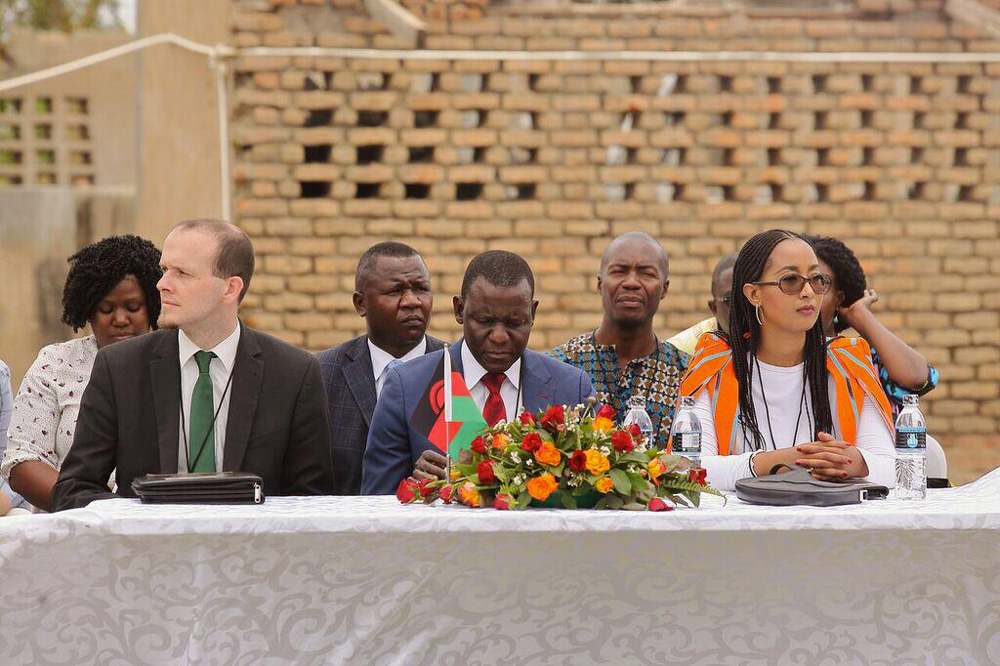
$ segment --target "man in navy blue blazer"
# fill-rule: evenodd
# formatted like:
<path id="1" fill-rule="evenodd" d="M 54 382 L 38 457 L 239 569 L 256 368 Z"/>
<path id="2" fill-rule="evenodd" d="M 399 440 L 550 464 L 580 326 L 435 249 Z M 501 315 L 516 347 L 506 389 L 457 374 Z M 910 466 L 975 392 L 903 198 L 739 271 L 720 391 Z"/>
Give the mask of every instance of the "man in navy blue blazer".
<path id="1" fill-rule="evenodd" d="M 496 250 L 482 253 L 471 261 L 465 274 L 460 295 L 453 298 L 456 321 L 463 326 L 463 339 L 449 347 L 453 370 L 461 372 L 474 401 L 490 425 L 502 419 L 513 420 L 524 410 L 535 412 L 556 404 L 575 405 L 585 402 L 593 393 L 591 379 L 585 372 L 549 357 L 526 349 L 538 304 L 534 297 L 534 277 L 526 261 L 515 253 Z M 363 462 L 361 494 L 393 494 L 400 481 L 409 476 L 444 478 L 446 458 L 423 434 L 410 425 L 410 420 L 441 362 L 443 350 L 427 354 L 389 371 L 373 415 Z"/>

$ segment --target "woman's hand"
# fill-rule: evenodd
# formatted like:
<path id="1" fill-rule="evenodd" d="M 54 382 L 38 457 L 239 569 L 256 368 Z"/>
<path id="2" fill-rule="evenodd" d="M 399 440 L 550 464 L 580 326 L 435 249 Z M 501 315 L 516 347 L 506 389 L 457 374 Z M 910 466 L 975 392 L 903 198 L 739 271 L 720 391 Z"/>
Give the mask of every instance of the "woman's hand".
<path id="1" fill-rule="evenodd" d="M 860 324 L 859 320 L 867 314 L 871 314 L 873 305 L 879 301 L 879 294 L 873 289 L 866 289 L 862 297 L 849 306 L 840 309 L 839 315 L 849 325 L 856 330 L 858 330 L 856 324 Z"/>
<path id="2" fill-rule="evenodd" d="M 795 450 L 803 455 L 795 461 L 795 464 L 809 469 L 815 478 L 826 481 L 842 481 L 849 478 L 866 476 L 868 472 L 867 466 L 857 447 L 849 446 L 844 440 L 837 440 L 827 433 L 821 431 L 818 435 L 818 441 L 796 446 Z"/>

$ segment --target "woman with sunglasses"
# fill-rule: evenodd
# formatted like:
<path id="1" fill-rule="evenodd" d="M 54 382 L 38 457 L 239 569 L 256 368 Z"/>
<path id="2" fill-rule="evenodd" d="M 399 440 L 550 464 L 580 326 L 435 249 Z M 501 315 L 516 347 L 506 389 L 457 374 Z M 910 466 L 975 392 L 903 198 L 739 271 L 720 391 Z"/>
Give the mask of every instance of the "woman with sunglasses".
<path id="1" fill-rule="evenodd" d="M 868 345 L 863 339 L 835 338 L 828 343 L 819 317 L 823 301 L 832 284 L 829 276 L 822 272 L 813 248 L 795 232 L 772 230 L 754 236 L 742 247 L 734 267 L 729 331 L 703 335 L 682 384 L 680 395 L 696 397 L 695 410 L 702 422 L 702 463 L 712 484 L 730 491 L 740 478 L 770 474 L 777 464 L 796 464 L 810 469 L 816 478 L 829 481 L 863 479 L 889 486 L 894 486 L 894 455 L 890 407 L 872 365 Z"/>

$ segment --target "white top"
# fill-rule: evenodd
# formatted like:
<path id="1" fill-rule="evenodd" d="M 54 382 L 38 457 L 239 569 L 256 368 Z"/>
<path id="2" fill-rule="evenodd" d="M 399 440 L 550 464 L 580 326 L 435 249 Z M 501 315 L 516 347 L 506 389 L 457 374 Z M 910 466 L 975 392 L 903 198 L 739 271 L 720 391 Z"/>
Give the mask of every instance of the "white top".
<path id="1" fill-rule="evenodd" d="M 222 471 L 224 444 L 230 401 L 234 386 L 230 385 L 220 409 L 220 403 L 235 363 L 241 327 L 237 321 L 234 331 L 225 339 L 209 351 L 214 352 L 218 358 L 212 359 L 209 370 L 213 386 L 213 408 L 219 412 L 214 425 L 215 471 Z M 199 375 L 199 368 L 193 354 L 202 350 L 180 329 L 178 333 L 179 359 L 181 373 L 181 386 L 182 406 L 178 453 L 178 473 L 186 473 L 188 469 L 185 433 L 189 433 L 192 394 Z"/>
<path id="2" fill-rule="evenodd" d="M 752 385 L 752 396 L 758 424 L 767 450 L 787 448 L 812 441 L 811 398 L 803 373 L 804 363 L 787 368 L 759 362 L 759 374 L 755 362 Z M 702 424 L 701 463 L 707 472 L 707 479 L 715 487 L 724 490 L 734 490 L 736 480 L 753 476 L 749 460 L 754 451 L 747 443 L 738 424 L 734 426 L 735 437 L 733 450 L 726 456 L 719 455 L 713 414 L 708 391 L 704 390 L 698 396 L 694 410 Z M 879 414 L 875 403 L 866 394 L 858 423 L 856 445 L 870 470 L 866 480 L 892 488 L 895 484 L 895 456 L 892 433 Z M 834 415 L 834 438 L 840 438 L 840 430 L 836 420 L 835 404 L 831 404 L 831 410 Z M 835 399 L 833 379 L 830 378 L 829 393 L 832 403 Z M 802 405 L 803 383 L 806 383 L 806 403 Z M 793 440 L 798 415 L 798 431 Z M 771 432 L 775 440 L 772 447 Z M 765 392 L 767 396 L 766 407 L 764 399 Z M 768 413 L 771 427 L 768 429 Z"/>
<path id="3" fill-rule="evenodd" d="M 72 444 L 82 396 L 88 384 L 98 350 L 95 337 L 91 335 L 43 347 L 25 375 L 13 404 L 13 412 L 8 432 L 8 440 L 0 468 L 3 476 L 8 479 L 12 468 L 21 462 L 30 461 L 44 462 L 58 471 Z"/>
<path id="4" fill-rule="evenodd" d="M 379 396 L 384 385 L 387 373 L 387 368 L 390 362 L 397 360 L 393 355 L 383 350 L 372 342 L 370 338 L 367 338 L 367 342 L 371 355 L 373 375 L 375 379 L 377 397 Z M 402 363 L 415 359 L 425 354 L 427 345 L 426 335 L 424 336 L 418 344 L 410 351 L 398 359 Z"/>
<path id="5" fill-rule="evenodd" d="M 481 380 L 488 373 L 474 357 L 463 338 L 461 349 L 461 356 L 463 367 L 463 378 L 477 407 L 483 412 L 489 394 L 489 389 Z M 523 395 L 518 400 L 518 388 L 520 380 L 521 359 L 519 357 L 504 373 L 506 377 L 501 386 L 500 392 L 505 406 L 506 416 L 505 420 L 509 422 L 516 418 L 523 404 Z"/>

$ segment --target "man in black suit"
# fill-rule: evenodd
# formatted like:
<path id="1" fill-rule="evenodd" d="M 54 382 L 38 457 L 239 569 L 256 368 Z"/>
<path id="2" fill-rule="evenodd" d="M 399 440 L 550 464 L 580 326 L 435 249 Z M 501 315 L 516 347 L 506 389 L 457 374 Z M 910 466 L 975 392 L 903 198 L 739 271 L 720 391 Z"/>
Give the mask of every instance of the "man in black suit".
<path id="1" fill-rule="evenodd" d="M 433 299 L 428 268 L 416 250 L 401 242 L 383 242 L 372 246 L 362 255 L 357 266 L 353 302 L 357 313 L 365 319 L 367 334 L 350 340 L 319 354 L 333 432 L 333 465 L 336 470 L 335 495 L 356 495 L 360 493 L 362 466 L 370 424 L 378 397 L 390 369 L 402 363 L 443 348 L 443 342 L 425 334 L 431 312 Z"/>
<path id="2" fill-rule="evenodd" d="M 157 285 L 161 298 L 160 330 L 100 349 L 82 402 L 73 444 L 63 464 L 53 494 L 55 510 L 83 507 L 93 500 L 111 497 L 106 481 L 114 470 L 119 495 L 132 496 L 132 479 L 146 474 L 203 471 L 249 471 L 263 477 L 265 495 L 319 495 L 333 492 L 333 474 L 329 452 L 330 434 L 319 364 L 310 354 L 248 327 L 237 319 L 239 304 L 248 289 L 254 266 L 254 252 L 249 237 L 239 228 L 221 220 L 191 220 L 176 225 L 164 242 L 161 263 L 163 276 Z"/>

